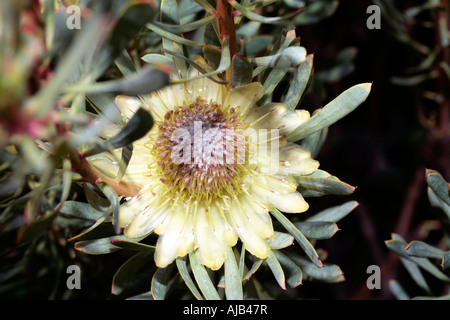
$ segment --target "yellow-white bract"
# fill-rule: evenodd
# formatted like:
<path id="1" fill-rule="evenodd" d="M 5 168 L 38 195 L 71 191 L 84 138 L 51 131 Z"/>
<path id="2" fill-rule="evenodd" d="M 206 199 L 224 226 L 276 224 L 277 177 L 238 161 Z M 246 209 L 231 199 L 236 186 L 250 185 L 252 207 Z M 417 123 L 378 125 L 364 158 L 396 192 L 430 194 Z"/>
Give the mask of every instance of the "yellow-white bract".
<path id="1" fill-rule="evenodd" d="M 198 250 L 203 264 L 215 271 L 222 266 L 226 257 L 227 246 L 232 247 L 240 239 L 251 254 L 262 259 L 267 258 L 274 233 L 269 210 L 272 205 L 285 213 L 297 213 L 306 211 L 309 206 L 297 190 L 297 183 L 291 175 L 307 175 L 313 173 L 320 165 L 305 148 L 284 139 L 285 135 L 309 119 L 309 113 L 304 110 L 289 111 L 282 103 L 271 103 L 261 106 L 255 104 L 263 95 L 263 86 L 257 82 L 230 89 L 224 85 L 203 77 L 185 83 L 169 86 L 146 97 L 137 98 L 122 96 L 116 97 L 116 103 L 124 117 L 129 119 L 140 105 L 146 108 L 154 118 L 155 124 L 149 134 L 133 143 L 133 154 L 124 177 L 141 187 L 138 195 L 128 199 L 121 207 L 119 213 L 119 223 L 127 237 L 139 237 L 153 232 L 159 235 L 155 252 L 155 262 L 158 267 L 164 267 L 193 250 Z M 207 71 L 212 70 L 201 57 L 194 60 Z M 202 136 L 199 143 L 194 128 L 200 126 Z M 199 76 L 198 70 L 190 70 L 190 78 Z M 234 161 L 224 161 L 226 152 Z M 192 156 L 181 147 L 185 147 L 199 158 Z M 191 161 L 175 161 L 179 157 Z M 241 146 L 243 151 L 239 154 L 237 146 Z"/>

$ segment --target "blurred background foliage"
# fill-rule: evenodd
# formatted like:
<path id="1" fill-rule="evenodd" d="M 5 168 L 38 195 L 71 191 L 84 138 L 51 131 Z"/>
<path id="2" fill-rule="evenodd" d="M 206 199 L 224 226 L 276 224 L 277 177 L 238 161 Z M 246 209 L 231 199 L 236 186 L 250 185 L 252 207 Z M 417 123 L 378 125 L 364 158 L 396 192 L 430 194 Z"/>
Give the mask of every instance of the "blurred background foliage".
<path id="1" fill-rule="evenodd" d="M 329 128 L 328 138 L 317 157 L 322 167 L 358 189 L 344 201 L 355 200 L 360 205 L 338 225 L 341 230 L 330 241 L 318 240 L 318 244 L 327 251 L 328 260 L 339 265 L 345 276 L 345 281 L 332 284 L 312 281 L 284 292 L 280 298 L 359 299 L 390 299 L 422 296 L 439 297 L 448 295 L 448 269 L 442 270 L 438 256 L 448 252 L 448 201 L 442 193 L 450 179 L 450 86 L 449 47 L 450 11 L 448 1 L 333 1 L 329 0 L 307 1 L 284 0 L 263 7 L 257 12 L 263 16 L 276 18 L 287 14 L 289 18 L 278 24 L 247 24 L 237 33 L 247 44 L 247 54 L 255 55 L 272 46 L 283 29 L 295 29 L 303 46 L 314 55 L 314 75 L 301 106 L 311 112 L 354 84 L 373 81 L 372 93 L 364 106 Z M 70 239 L 92 225 L 92 221 L 75 219 L 56 213 L 55 206 L 63 200 L 77 195 L 79 199 L 99 196 L 87 188 L 83 189 L 76 183 L 81 178 L 71 171 L 69 151 L 73 149 L 86 150 L 86 146 L 112 147 L 92 140 L 93 133 L 98 133 L 83 114 L 85 110 L 93 114 L 100 111 L 117 121 L 118 117 L 109 106 L 108 95 L 97 95 L 103 92 L 130 92 L 126 82 L 110 82 L 131 71 L 123 54 L 126 48 L 132 62 L 140 61 L 140 57 L 160 52 L 162 45 L 159 35 L 145 27 L 157 14 L 157 4 L 150 1 L 86 1 L 109 16 L 96 15 L 96 10 L 83 12 L 91 22 L 82 26 L 90 31 L 79 35 L 65 26 L 67 14 L 60 10 L 54 16 L 55 1 L 43 1 L 43 14 L 38 1 L 24 0 L 7 7 L 8 1 L 1 1 L 1 16 L 0 133 L 1 148 L 14 143 L 16 148 L 7 147 L 0 155 L 0 298 L 78 299 L 96 299 L 115 298 L 111 293 L 111 281 L 118 268 L 133 254 L 124 250 L 106 255 L 89 255 L 75 250 Z M 418 251 L 435 267 L 432 273 L 419 273 L 416 261 L 402 255 L 412 242 L 430 245 Z M 82 268 L 82 290 L 68 290 L 66 267 L 75 263 Z M 329 196 L 309 200 L 314 213 L 342 203 L 343 197 Z M 366 285 L 368 265 L 381 266 L 381 290 L 369 290 Z M 367 29 L 366 22 L 370 15 L 365 11 L 373 3 L 381 8 L 381 29 Z M 167 83 L 164 71 L 146 68 L 136 76 L 141 80 L 158 75 L 154 90 Z M 183 23 L 198 17 L 199 11 L 190 1 L 179 2 L 183 9 Z M 429 177 L 442 176 L 438 193 L 442 199 L 436 201 Z M 256 274 L 259 281 L 279 289 L 271 274 Z M 38 146 L 46 152 L 40 152 L 32 140 L 50 138 L 54 149 L 44 142 Z M 77 129 L 73 139 L 62 139 L 66 131 L 64 125 Z M 72 84 L 60 100 L 56 98 L 63 84 Z M 275 101 L 285 93 L 281 84 L 273 94 Z M 139 283 L 148 283 L 152 278 L 151 273 L 135 280 Z M 97 230 L 107 235 L 114 231 L 102 226 Z M 199 32 L 191 31 L 188 38 L 195 42 Z M 130 137 L 126 136 L 114 146 L 125 145 Z M 110 191 L 106 187 L 102 190 L 107 199 Z M 60 1 L 68 6 L 78 1 Z M 192 53 L 201 52 L 201 48 L 192 47 Z M 51 111 L 57 100 L 58 112 Z M 149 90 L 132 85 L 133 90 Z M 288 74 L 280 83 L 288 82 Z"/>

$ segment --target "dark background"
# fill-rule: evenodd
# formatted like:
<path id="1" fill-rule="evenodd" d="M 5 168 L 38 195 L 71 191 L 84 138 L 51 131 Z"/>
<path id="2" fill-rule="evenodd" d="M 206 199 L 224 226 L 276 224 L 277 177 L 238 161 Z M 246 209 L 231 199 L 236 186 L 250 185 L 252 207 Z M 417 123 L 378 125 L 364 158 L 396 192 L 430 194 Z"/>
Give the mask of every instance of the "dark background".
<path id="1" fill-rule="evenodd" d="M 440 238 L 433 233 L 424 234 L 422 224 L 425 220 L 435 219 L 426 195 L 425 167 L 439 171 L 446 180 L 450 181 L 449 150 L 450 142 L 436 137 L 434 127 L 424 127 L 424 119 L 437 117 L 442 106 L 448 103 L 449 86 L 440 89 L 438 81 L 429 81 L 411 86 L 401 86 L 393 83 L 392 78 L 407 75 L 410 68 L 419 65 L 426 57 L 406 43 L 401 43 L 395 35 L 387 13 L 383 12 L 380 29 L 369 30 L 365 23 L 370 16 L 366 11 L 373 1 L 356 1 L 342 0 L 333 16 L 314 24 L 296 27 L 296 34 L 301 37 L 301 43 L 310 53 L 314 53 L 314 66 L 316 74 L 332 67 L 336 56 L 342 49 L 353 47 L 357 49 L 353 72 L 333 83 L 322 83 L 324 95 L 314 90 L 320 84 L 315 82 L 299 107 L 311 112 L 329 102 L 345 90 L 359 83 L 372 82 L 372 90 L 366 101 L 353 112 L 330 127 L 327 140 L 317 158 L 322 163 L 319 167 L 358 189 L 350 196 L 330 196 L 308 199 L 311 214 L 351 200 L 357 200 L 360 206 L 337 224 L 340 229 L 332 239 L 319 241 L 316 246 L 329 252 L 327 262 L 339 265 L 347 281 L 335 284 L 304 281 L 303 285 L 287 291 L 283 298 L 352 299 L 394 299 L 389 288 L 389 279 L 400 280 L 411 296 L 423 294 L 414 284 L 396 256 L 388 251 L 385 241 L 390 239 L 392 233 L 400 234 L 406 241 L 423 240 L 433 245 Z M 30 259 L 33 263 L 17 276 L 14 286 L 0 285 L 0 298 L 24 299 L 115 299 L 110 293 L 112 279 L 116 271 L 129 256 L 122 251 L 100 256 L 92 256 L 73 250 L 73 244 L 64 243 L 70 235 L 62 234 L 60 239 L 47 239 L 45 245 L 52 248 L 52 243 L 59 243 L 55 250 L 61 261 L 55 261 L 49 250 Z M 436 28 L 406 24 L 403 32 L 432 49 L 436 46 Z M 68 276 L 64 269 L 75 261 L 83 266 L 81 290 L 68 292 L 65 284 Z M 381 289 L 367 290 L 367 267 L 377 264 L 381 270 Z M 423 92 L 439 90 L 448 98 L 441 105 L 423 97 Z M 267 286 L 281 292 L 269 270 L 254 275 L 258 280 L 267 277 Z M 444 293 L 442 285 L 429 276 L 425 275 L 436 296 Z M 400 12 L 424 1 L 402 1 L 394 1 Z M 16 233 L 3 235 L 3 243 L 15 243 Z M 434 21 L 435 17 L 428 12 L 417 17 L 423 21 Z M 137 279 L 148 289 L 152 273 L 148 272 L 150 279 Z M 22 251 L 10 259 L 19 263 Z M 44 268 L 48 273 L 39 273 Z M 56 235 L 61 230 L 53 230 Z"/>
<path id="2" fill-rule="evenodd" d="M 331 239 L 320 243 L 329 252 L 329 261 L 338 264 L 343 270 L 346 281 L 337 285 L 304 284 L 304 289 L 311 289 L 319 296 L 335 299 L 364 299 L 375 298 L 388 299 L 392 298 L 388 285 L 390 279 L 394 278 L 406 281 L 406 287 L 417 293 L 416 288 L 408 285 L 411 281 L 395 256 L 387 250 L 384 241 L 389 240 L 394 232 L 404 237 L 407 242 L 417 239 L 421 221 L 435 218 L 431 212 L 426 193 L 425 168 L 439 170 L 446 180 L 450 180 L 448 161 L 448 141 L 435 141 L 429 131 L 420 124 L 420 117 L 433 115 L 439 107 L 438 103 L 423 98 L 420 93 L 424 90 L 436 90 L 436 82 L 432 81 L 412 86 L 402 86 L 392 83 L 392 77 L 407 76 L 408 68 L 417 66 L 425 57 L 407 45 L 397 40 L 389 23 L 383 15 L 380 29 L 369 30 L 366 26 L 366 20 L 370 15 L 366 11 L 373 1 L 342 1 L 334 15 L 318 24 L 295 29 L 309 52 L 315 52 L 314 65 L 316 72 L 327 67 L 339 50 L 349 46 L 358 48 L 353 72 L 335 83 L 325 84 L 327 96 L 325 101 L 312 92 L 303 101 L 302 108 L 324 105 L 343 91 L 358 83 L 373 82 L 372 90 L 367 100 L 352 113 L 331 127 L 326 143 L 317 158 L 321 164 L 321 169 L 358 188 L 350 197 L 327 197 L 310 200 L 312 212 L 353 199 L 359 202 L 359 207 L 337 224 L 341 230 Z M 406 32 L 415 39 L 431 48 L 435 47 L 435 29 L 406 26 Z M 367 290 L 366 281 L 370 275 L 366 271 L 368 266 L 374 264 L 381 267 L 381 290 Z M 415 4 L 414 1 L 394 1 L 399 10 L 403 10 Z M 432 15 L 421 15 L 421 19 L 433 21 Z"/>

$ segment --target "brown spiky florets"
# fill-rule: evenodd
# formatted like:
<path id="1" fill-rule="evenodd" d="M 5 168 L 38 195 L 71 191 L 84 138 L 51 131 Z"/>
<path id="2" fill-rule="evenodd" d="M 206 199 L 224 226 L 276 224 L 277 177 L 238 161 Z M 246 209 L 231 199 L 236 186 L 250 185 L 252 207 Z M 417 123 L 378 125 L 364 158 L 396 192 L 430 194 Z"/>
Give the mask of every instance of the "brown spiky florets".
<path id="1" fill-rule="evenodd" d="M 208 201 L 212 197 L 221 197 L 235 193 L 241 186 L 241 178 L 245 170 L 245 159 L 248 149 L 244 132 L 244 123 L 240 114 L 235 108 L 227 108 L 212 101 L 208 101 L 197 98 L 195 102 L 185 106 L 179 106 L 166 113 L 163 120 L 159 124 L 159 131 L 153 144 L 150 148 L 158 160 L 157 167 L 160 177 L 160 181 L 173 187 L 173 192 L 181 193 L 185 201 L 192 199 Z"/>

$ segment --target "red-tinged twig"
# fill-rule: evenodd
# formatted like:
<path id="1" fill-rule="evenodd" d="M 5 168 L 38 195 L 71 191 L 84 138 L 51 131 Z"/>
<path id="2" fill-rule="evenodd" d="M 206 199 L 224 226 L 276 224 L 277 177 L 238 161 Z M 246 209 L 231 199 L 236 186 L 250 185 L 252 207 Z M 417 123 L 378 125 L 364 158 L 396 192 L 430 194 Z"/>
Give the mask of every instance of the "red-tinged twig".
<path id="1" fill-rule="evenodd" d="M 227 0 L 217 0 L 216 5 L 216 12 L 218 24 L 220 40 L 222 42 L 224 38 L 229 37 L 229 43 L 230 57 L 232 58 L 238 51 L 237 41 L 236 30 L 234 22 L 234 16 L 233 9 Z M 232 77 L 232 63 L 226 71 L 226 79 L 231 85 Z"/>

